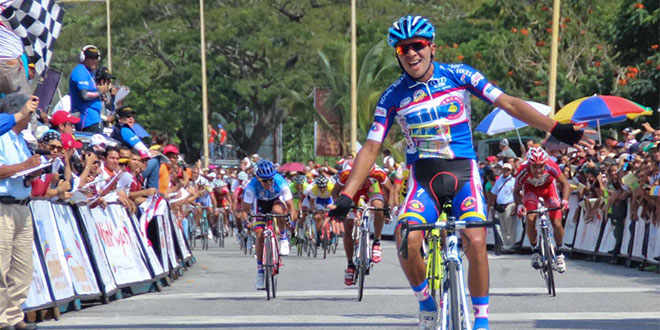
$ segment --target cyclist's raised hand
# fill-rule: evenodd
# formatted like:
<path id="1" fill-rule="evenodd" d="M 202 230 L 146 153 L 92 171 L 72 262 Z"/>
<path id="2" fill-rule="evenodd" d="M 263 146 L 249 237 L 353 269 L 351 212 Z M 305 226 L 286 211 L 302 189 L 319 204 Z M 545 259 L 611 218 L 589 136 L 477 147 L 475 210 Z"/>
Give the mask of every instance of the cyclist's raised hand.
<path id="1" fill-rule="evenodd" d="M 330 217 L 339 218 L 344 218 L 350 210 L 354 205 L 352 198 L 342 192 L 335 201 L 334 205 L 330 205 L 331 211 L 327 213 Z"/>
<path id="2" fill-rule="evenodd" d="M 519 204 L 517 208 L 517 212 L 518 216 L 522 217 L 526 215 L 526 209 L 523 204 Z"/>
<path id="3" fill-rule="evenodd" d="M 570 124 L 562 124 L 557 121 L 551 131 L 551 135 L 560 141 L 572 146 L 579 144 L 590 147 L 594 147 L 593 146 L 595 142 L 591 139 L 584 135 L 587 133 L 590 134 L 596 134 L 597 132 L 593 130 L 587 130 L 583 129 L 587 126 L 587 123 L 577 124 L 578 125 Z"/>

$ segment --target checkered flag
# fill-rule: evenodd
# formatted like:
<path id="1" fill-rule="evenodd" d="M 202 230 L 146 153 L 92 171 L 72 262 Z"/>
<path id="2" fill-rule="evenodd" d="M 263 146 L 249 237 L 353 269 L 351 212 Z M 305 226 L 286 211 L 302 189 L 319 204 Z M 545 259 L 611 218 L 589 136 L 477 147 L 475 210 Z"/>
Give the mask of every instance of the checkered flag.
<path id="1" fill-rule="evenodd" d="M 55 0 L 15 0 L 12 4 L 3 11 L 2 15 L 10 25 L 16 35 L 22 39 L 25 51 L 29 58 L 34 62 L 36 71 L 40 76 L 44 73 L 51 59 L 54 43 L 61 31 L 63 12 L 59 6 L 55 4 Z"/>

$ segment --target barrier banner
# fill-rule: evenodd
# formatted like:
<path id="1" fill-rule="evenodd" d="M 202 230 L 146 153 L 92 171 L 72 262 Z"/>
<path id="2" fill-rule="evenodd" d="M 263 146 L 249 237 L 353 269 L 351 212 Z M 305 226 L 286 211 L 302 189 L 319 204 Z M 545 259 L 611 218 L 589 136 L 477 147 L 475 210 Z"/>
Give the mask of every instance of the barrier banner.
<path id="1" fill-rule="evenodd" d="M 40 247 L 46 267 L 47 277 L 51 285 L 55 301 L 60 301 L 69 299 L 74 297 L 74 292 L 71 274 L 70 274 L 60 236 L 55 222 L 53 213 L 49 202 L 44 200 L 36 200 L 29 203 L 29 206 L 32 212 L 35 230 L 35 236 L 37 236 Z"/>
<path id="2" fill-rule="evenodd" d="M 651 223 L 649 228 L 649 232 L 647 249 L 647 253 L 646 260 L 652 263 L 658 263 L 658 261 L 654 258 L 658 256 L 656 252 L 658 247 L 660 238 L 657 224 Z"/>
<path id="3" fill-rule="evenodd" d="M 579 220 L 575 218 L 576 212 L 578 212 L 579 207 L 578 204 L 578 198 L 577 194 L 570 194 L 568 201 L 569 203 L 569 210 L 567 214 L 567 219 L 565 223 L 563 242 L 563 247 L 570 249 L 573 245 L 575 238 L 575 234 L 577 227 L 577 223 Z"/>
<path id="4" fill-rule="evenodd" d="M 624 225 L 621 248 L 620 249 L 620 256 L 629 256 L 630 241 L 632 237 L 632 232 L 631 230 L 635 228 L 630 226 L 632 223 L 631 218 L 632 210 L 630 199 L 628 199 L 627 204 L 627 213 Z"/>
<path id="5" fill-rule="evenodd" d="M 604 255 L 609 255 L 609 252 L 615 248 L 616 244 L 616 238 L 614 232 L 615 227 L 613 223 L 610 219 L 607 218 L 603 234 L 600 245 L 598 249 L 599 254 Z"/>
<path id="6" fill-rule="evenodd" d="M 164 228 L 164 221 L 162 216 L 156 216 L 155 219 L 158 226 L 158 243 L 159 255 L 161 259 L 160 261 L 163 268 L 166 273 L 171 269 L 168 256 L 169 256 L 168 249 L 168 245 L 166 235 Z"/>
<path id="7" fill-rule="evenodd" d="M 32 248 L 33 272 L 32 281 L 28 293 L 27 300 L 23 303 L 22 308 L 25 311 L 36 309 L 47 306 L 53 302 L 46 280 L 44 271 L 42 265 L 41 258 L 38 252 L 36 245 L 33 240 Z"/>
<path id="8" fill-rule="evenodd" d="M 127 212 L 121 204 L 112 204 L 107 207 L 106 211 L 108 211 L 117 229 L 117 233 L 120 234 L 118 238 L 124 240 L 130 252 L 124 251 L 127 257 L 131 255 L 134 259 L 134 264 L 138 266 L 138 268 L 133 270 L 139 273 L 142 280 L 148 280 L 152 277 L 146 265 L 147 260 L 141 248 L 136 234 Z"/>
<path id="9" fill-rule="evenodd" d="M 583 209 L 580 220 L 577 225 L 576 238 L 574 249 L 580 252 L 589 253 L 595 252 L 599 234 L 602 223 L 602 212 L 598 212 L 598 214 L 587 221 L 586 216 L 586 211 Z"/>
<path id="10" fill-rule="evenodd" d="M 160 228 L 163 233 L 164 233 L 165 237 L 166 247 L 167 253 L 169 257 L 170 265 L 171 268 L 176 268 L 178 265 L 174 243 L 174 238 L 172 232 L 172 228 L 168 213 L 161 216 L 157 216 L 159 219 L 159 225 L 163 225 Z"/>
<path id="11" fill-rule="evenodd" d="M 100 207 L 91 209 L 93 221 L 102 243 L 113 275 L 118 286 L 125 286 L 133 283 L 145 281 L 150 279 L 149 273 L 136 248 L 132 243 L 128 234 L 124 227 L 115 222 L 113 218 L 110 214 L 108 208 L 104 209 Z"/>
<path id="12" fill-rule="evenodd" d="M 94 217 L 89 207 L 85 206 L 78 207 L 81 217 L 81 221 L 86 231 L 89 242 L 89 245 L 91 249 L 91 256 L 95 262 L 102 285 L 102 289 L 104 293 L 109 294 L 113 292 L 118 288 L 115 280 L 99 234 L 95 225 Z"/>
<path id="13" fill-rule="evenodd" d="M 138 219 L 134 216 L 130 216 L 130 220 L 132 221 L 137 233 L 137 238 L 146 254 L 147 260 L 151 268 L 154 273 L 153 276 L 157 277 L 165 273 L 161 264 L 155 252 L 151 241 L 149 240 L 145 231 L 140 230 L 140 224 Z"/>
<path id="14" fill-rule="evenodd" d="M 173 229 L 174 240 L 177 242 L 176 246 L 178 246 L 181 257 L 185 260 L 191 257 L 191 253 L 188 248 L 186 244 L 185 240 L 183 236 L 183 232 L 182 223 L 175 218 L 171 216 L 171 213 L 168 213 L 168 217 L 170 220 L 171 225 Z"/>
<path id="15" fill-rule="evenodd" d="M 100 290 L 97 283 L 89 257 L 87 253 L 74 216 L 71 207 L 68 205 L 51 203 L 52 210 L 54 214 L 54 219 L 57 225 L 61 239 L 65 257 L 73 280 L 73 286 L 77 295 L 100 295 Z"/>
<path id="16" fill-rule="evenodd" d="M 634 222 L 635 229 L 634 230 L 633 245 L 631 255 L 630 257 L 640 261 L 644 259 L 643 251 L 644 243 L 644 238 L 647 220 L 642 217 L 642 209 L 640 206 L 637 211 L 638 216 L 636 217 L 637 221 Z"/>

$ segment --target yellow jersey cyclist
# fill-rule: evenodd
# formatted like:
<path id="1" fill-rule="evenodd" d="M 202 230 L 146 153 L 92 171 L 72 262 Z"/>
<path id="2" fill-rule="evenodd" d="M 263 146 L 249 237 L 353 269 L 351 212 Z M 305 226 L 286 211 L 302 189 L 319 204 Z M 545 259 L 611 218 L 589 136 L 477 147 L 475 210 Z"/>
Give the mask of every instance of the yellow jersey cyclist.
<path id="1" fill-rule="evenodd" d="M 333 182 L 323 175 L 320 175 L 315 178 L 313 184 L 308 187 L 305 194 L 309 200 L 311 210 L 322 210 L 327 209 L 329 205 L 333 203 L 331 192 L 334 188 L 334 182 Z M 320 237 L 321 229 L 327 219 L 327 214 L 320 212 L 314 212 L 313 217 L 315 222 L 316 234 L 316 241 L 317 247 L 320 243 Z"/>
<path id="2" fill-rule="evenodd" d="M 446 64 L 433 61 L 437 46 L 434 44 L 435 30 L 429 19 L 419 16 L 404 16 L 393 23 L 389 30 L 388 42 L 395 50 L 395 56 L 404 73 L 382 94 L 374 112 L 374 120 L 366 141 L 357 155 L 353 169 L 340 195 L 335 200 L 336 207 L 331 216 L 344 216 L 353 205 L 352 198 L 367 177 L 388 132 L 395 121 L 401 126 L 406 143 L 407 165 L 410 169 L 408 193 L 400 211 L 399 220 L 406 220 L 412 223 L 432 223 L 437 220 L 441 202 L 446 198 L 452 199 L 452 216 L 459 220 L 483 222 L 486 218 L 486 208 L 473 145 L 470 123 L 470 96 L 474 95 L 505 110 L 511 115 L 539 129 L 549 132 L 558 139 L 570 145 L 579 143 L 585 132 L 569 124 L 560 124 L 539 113 L 521 99 L 509 96 L 488 81 L 483 74 L 465 64 Z M 482 228 L 464 229 L 461 234 L 464 250 L 469 260 L 468 284 L 475 316 L 474 329 L 488 329 L 489 279 L 488 259 L 485 240 L 486 230 Z M 421 328 L 436 329 L 438 303 L 428 294 L 428 284 L 425 279 L 425 264 L 420 253 L 398 259 L 419 303 L 419 324 Z M 420 251 L 424 235 L 420 232 L 409 233 L 408 251 Z M 398 246 L 401 239 L 400 226 L 396 233 Z M 586 139 L 583 143 L 594 143 Z"/>

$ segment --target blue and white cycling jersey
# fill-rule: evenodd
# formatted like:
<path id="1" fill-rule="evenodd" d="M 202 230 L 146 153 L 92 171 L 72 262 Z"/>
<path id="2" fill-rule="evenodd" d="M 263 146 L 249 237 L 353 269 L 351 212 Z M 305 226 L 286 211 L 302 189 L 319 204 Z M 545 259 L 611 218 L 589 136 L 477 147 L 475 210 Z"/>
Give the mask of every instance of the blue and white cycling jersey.
<path id="1" fill-rule="evenodd" d="M 279 174 L 275 174 L 273 178 L 273 183 L 270 190 L 266 190 L 262 185 L 260 181 L 255 177 L 249 182 L 243 193 L 243 201 L 248 204 L 252 204 L 258 201 L 269 201 L 280 198 L 283 201 L 287 201 L 292 199 L 292 194 L 286 180 Z"/>
<path id="2" fill-rule="evenodd" d="M 411 165 L 419 158 L 434 158 L 453 159 L 460 158 L 477 159 L 473 146 L 470 124 L 470 93 L 492 104 L 503 92 L 487 80 L 480 72 L 465 64 L 447 64 L 434 62 L 433 77 L 426 82 L 418 82 L 405 73 L 382 94 L 374 113 L 374 120 L 367 138 L 382 143 L 395 120 L 400 124 L 407 146 L 407 164 Z"/>

